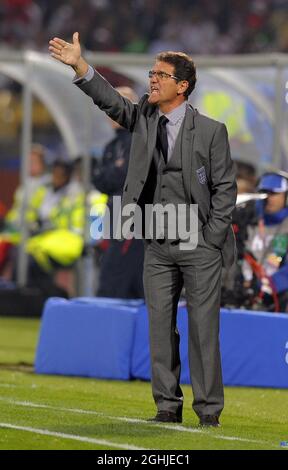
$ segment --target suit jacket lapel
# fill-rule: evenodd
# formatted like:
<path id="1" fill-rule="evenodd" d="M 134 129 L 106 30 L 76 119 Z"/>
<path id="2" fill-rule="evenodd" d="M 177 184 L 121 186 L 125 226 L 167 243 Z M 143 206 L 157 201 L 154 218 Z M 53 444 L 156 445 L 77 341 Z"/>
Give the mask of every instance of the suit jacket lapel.
<path id="1" fill-rule="evenodd" d="M 184 123 L 181 152 L 182 164 L 183 179 L 184 187 L 187 199 L 191 204 L 191 192 L 192 168 L 193 146 L 195 134 L 195 123 L 194 125 L 195 112 L 192 107 L 188 106 L 185 117 Z"/>

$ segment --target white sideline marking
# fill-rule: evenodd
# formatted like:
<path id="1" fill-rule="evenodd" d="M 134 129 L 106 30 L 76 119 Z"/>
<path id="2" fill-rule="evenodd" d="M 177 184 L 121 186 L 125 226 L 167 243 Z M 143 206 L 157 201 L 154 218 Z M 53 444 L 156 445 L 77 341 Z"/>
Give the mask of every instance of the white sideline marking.
<path id="1" fill-rule="evenodd" d="M 126 444 L 122 444 L 109 441 L 91 438 L 76 435 L 50 431 L 43 429 L 15 425 L 8 423 L 0 423 L 0 428 L 17 430 L 21 431 L 28 432 L 40 435 L 56 437 L 63 439 L 68 439 L 88 443 L 104 446 L 113 447 L 121 449 L 130 450 L 143 450 L 143 448 L 139 448 L 131 445 Z"/>
<path id="2" fill-rule="evenodd" d="M 141 424 L 159 427 L 170 430 L 175 431 L 193 433 L 209 435 L 209 438 L 212 438 L 220 440 L 244 442 L 254 444 L 272 445 L 266 441 L 250 439 L 232 436 L 227 436 L 218 434 L 214 434 L 213 429 L 210 433 L 210 429 L 205 430 L 190 428 L 184 426 L 173 424 L 171 425 L 167 424 L 149 423 L 148 421 L 140 419 L 124 417 L 110 416 L 100 412 L 95 411 L 72 408 L 55 407 L 53 406 L 40 404 L 24 401 L 17 401 L 0 397 L 0 401 L 6 402 L 16 406 L 20 406 L 30 408 L 43 409 L 55 411 L 59 411 L 72 413 L 86 415 L 102 417 L 110 420 L 124 422 L 133 424 Z M 272 446 L 275 447 L 279 446 Z"/>
<path id="3" fill-rule="evenodd" d="M 2 383 L 0 383 L 0 388 L 9 388 L 7 389 L 12 388 L 10 389 L 15 388 L 13 389 L 18 388 L 17 385 Z"/>

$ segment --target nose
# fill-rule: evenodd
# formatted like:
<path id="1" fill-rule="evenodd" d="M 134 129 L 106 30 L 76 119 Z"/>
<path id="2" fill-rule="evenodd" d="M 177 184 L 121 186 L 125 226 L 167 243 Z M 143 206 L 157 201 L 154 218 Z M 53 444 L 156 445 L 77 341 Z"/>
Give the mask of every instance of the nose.
<path id="1" fill-rule="evenodd" d="M 153 83 L 157 83 L 159 80 L 158 76 L 155 74 L 150 78 L 150 83 L 153 84 Z"/>

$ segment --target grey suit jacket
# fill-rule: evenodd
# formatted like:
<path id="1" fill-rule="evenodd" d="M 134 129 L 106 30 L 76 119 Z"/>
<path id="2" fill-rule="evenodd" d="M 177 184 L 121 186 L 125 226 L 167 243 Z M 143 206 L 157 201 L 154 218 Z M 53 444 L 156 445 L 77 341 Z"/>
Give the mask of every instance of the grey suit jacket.
<path id="1" fill-rule="evenodd" d="M 182 139 L 182 164 L 184 185 L 186 194 L 188 200 L 198 205 L 199 217 L 203 225 L 203 234 L 206 242 L 220 249 L 222 253 L 223 266 L 228 267 L 235 261 L 236 251 L 235 237 L 231 226 L 231 215 L 236 203 L 237 190 L 234 165 L 231 159 L 227 131 L 225 125 L 200 114 L 196 110 L 189 106 L 186 113 Z M 148 103 L 148 94 L 144 95 L 136 105 L 119 94 L 96 70 L 92 81 L 77 83 L 77 86 L 93 99 L 94 103 L 111 118 L 132 132 L 132 139 L 129 165 L 123 193 L 122 206 L 129 204 L 137 204 L 147 178 L 152 159 L 157 137 L 157 120 L 158 116 L 157 107 Z"/>

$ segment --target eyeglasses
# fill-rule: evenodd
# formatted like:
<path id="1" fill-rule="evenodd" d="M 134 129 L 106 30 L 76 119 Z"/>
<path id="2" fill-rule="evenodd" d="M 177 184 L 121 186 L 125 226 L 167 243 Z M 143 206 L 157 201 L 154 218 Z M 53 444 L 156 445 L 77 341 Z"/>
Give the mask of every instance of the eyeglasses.
<path id="1" fill-rule="evenodd" d="M 156 71 L 150 70 L 148 74 L 149 76 L 149 78 L 151 78 L 155 76 L 159 79 L 164 80 L 171 78 L 177 81 L 181 80 L 180 78 L 173 75 L 165 72 L 163 71 Z"/>

